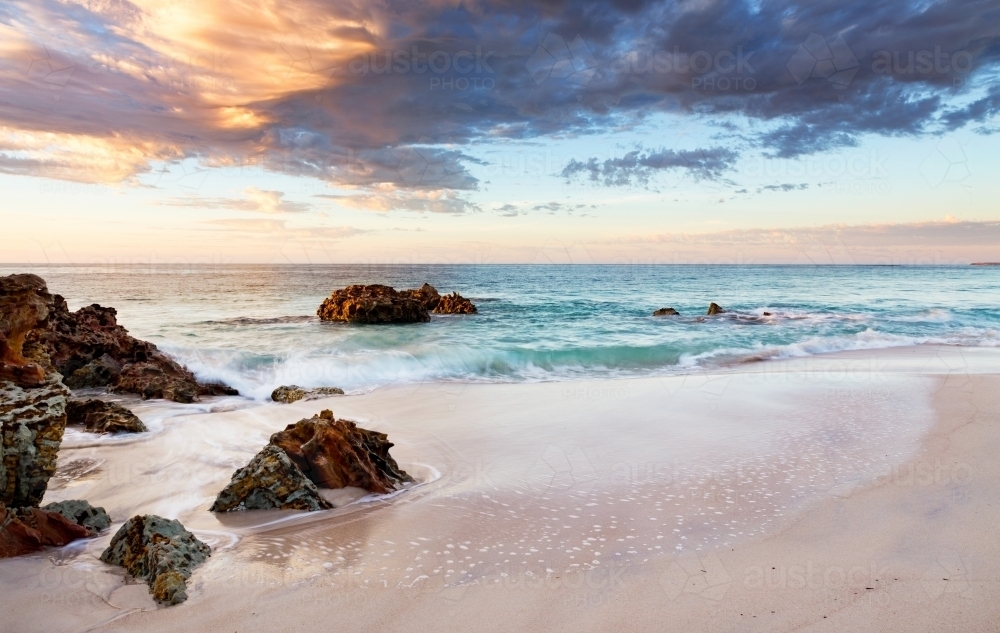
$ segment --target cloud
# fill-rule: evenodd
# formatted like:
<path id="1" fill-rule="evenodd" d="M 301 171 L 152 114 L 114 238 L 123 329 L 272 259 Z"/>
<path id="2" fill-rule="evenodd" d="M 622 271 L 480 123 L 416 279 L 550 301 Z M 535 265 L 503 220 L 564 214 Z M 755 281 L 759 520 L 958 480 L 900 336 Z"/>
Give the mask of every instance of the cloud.
<path id="1" fill-rule="evenodd" d="M 312 209 L 312 205 L 300 202 L 286 201 L 283 192 L 272 190 L 262 190 L 256 187 L 249 187 L 243 191 L 245 197 L 241 199 L 193 196 L 178 198 L 170 198 L 158 203 L 167 206 L 189 207 L 205 209 L 222 209 L 260 213 L 275 215 L 294 213 L 304 213 Z"/>
<path id="2" fill-rule="evenodd" d="M 366 233 L 369 231 L 347 226 L 326 227 L 322 226 L 288 227 L 286 221 L 263 219 L 218 219 L 201 221 L 201 225 L 207 230 L 231 232 L 249 236 L 271 237 L 305 239 L 338 240 Z"/>
<path id="3" fill-rule="evenodd" d="M 770 191 L 776 191 L 785 192 L 808 189 L 809 185 L 805 183 L 796 184 L 788 183 L 777 185 L 765 185 L 757 189 L 758 194 L 763 190 Z M 745 192 L 747 190 L 741 190 L 736 193 Z"/>
<path id="4" fill-rule="evenodd" d="M 481 210 L 479 206 L 464 199 L 452 190 L 440 189 L 421 191 L 389 190 L 374 190 L 367 193 L 350 195 L 326 194 L 318 194 L 314 197 L 332 200 L 343 206 L 357 209 L 380 212 L 403 211 L 449 214 L 464 214 Z"/>
<path id="5" fill-rule="evenodd" d="M 734 151 L 722 148 L 714 148 L 694 151 L 665 149 L 649 152 L 635 150 L 619 158 L 607 159 L 601 162 L 596 158 L 591 158 L 586 162 L 571 160 L 560 174 L 568 180 L 578 174 L 586 174 L 591 181 L 608 186 L 623 186 L 635 183 L 646 185 L 655 172 L 664 170 L 679 169 L 687 170 L 697 179 L 714 179 L 733 166 L 737 156 Z"/>

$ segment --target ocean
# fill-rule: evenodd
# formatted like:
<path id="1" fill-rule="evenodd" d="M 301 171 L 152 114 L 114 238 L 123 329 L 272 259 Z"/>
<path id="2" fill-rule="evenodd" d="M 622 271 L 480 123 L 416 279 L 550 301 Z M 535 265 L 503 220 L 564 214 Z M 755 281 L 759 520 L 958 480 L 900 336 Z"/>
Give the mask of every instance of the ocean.
<path id="1" fill-rule="evenodd" d="M 119 323 L 137 337 L 152 341 L 189 367 L 200 379 L 225 381 L 246 396 L 264 401 L 278 385 L 335 386 L 357 393 L 388 385 L 443 381 L 510 382 L 683 373 L 744 362 L 852 350 L 929 344 L 1000 346 L 1000 267 L 870 266 L 628 266 L 431 265 L 27 266 L 3 265 L 0 274 L 32 272 L 45 278 L 51 292 L 64 295 L 72 309 L 93 303 L 117 308 Z M 314 312 L 332 290 L 360 282 L 412 288 L 428 282 L 443 294 L 457 291 L 479 306 L 478 316 L 434 316 L 430 323 L 387 326 L 356 325 L 320 322 Z M 709 302 L 716 302 L 730 312 L 704 319 Z M 652 317 L 653 310 L 673 306 L 680 317 Z"/>

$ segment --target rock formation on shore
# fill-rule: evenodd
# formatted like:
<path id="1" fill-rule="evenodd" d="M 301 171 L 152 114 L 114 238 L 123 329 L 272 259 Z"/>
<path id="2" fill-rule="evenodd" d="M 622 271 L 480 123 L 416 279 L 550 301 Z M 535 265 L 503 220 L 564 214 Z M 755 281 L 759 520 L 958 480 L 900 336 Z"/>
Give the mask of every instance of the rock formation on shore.
<path id="1" fill-rule="evenodd" d="M 288 404 L 305 399 L 305 400 L 327 397 L 335 395 L 344 395 L 343 389 L 332 387 L 323 387 L 308 389 L 294 385 L 277 387 L 271 394 L 272 401 Z"/>
<path id="2" fill-rule="evenodd" d="M 46 382 L 46 367 L 23 357 L 23 347 L 26 337 L 31 330 L 47 319 L 53 299 L 47 290 L 44 280 L 35 275 L 23 274 L 0 277 L 0 381 L 10 381 L 23 386 L 36 386 Z"/>
<path id="3" fill-rule="evenodd" d="M 726 311 L 717 304 L 712 302 L 707 310 L 706 315 L 711 316 L 725 313 Z"/>
<path id="4" fill-rule="evenodd" d="M 56 512 L 73 522 L 96 533 L 106 530 L 111 524 L 111 519 L 103 507 L 95 507 L 83 500 L 66 500 L 66 501 L 50 503 L 40 509 L 47 512 Z"/>
<path id="5" fill-rule="evenodd" d="M 48 546 L 63 546 L 75 540 L 94 536 L 94 532 L 56 511 L 49 511 L 35 507 L 9 508 L 0 502 L 0 558 L 18 556 L 39 551 Z"/>
<path id="6" fill-rule="evenodd" d="M 425 322 L 429 321 L 431 312 L 442 314 L 474 314 L 478 311 L 472 302 L 457 294 L 441 296 L 433 286 L 425 283 L 421 288 L 398 291 L 387 285 L 354 285 L 335 291 L 320 306 L 317 313 L 321 320 L 376 324 L 395 324 Z"/>
<path id="7" fill-rule="evenodd" d="M 654 317 L 667 316 L 676 316 L 680 313 L 671 307 L 665 308 L 657 309 L 653 314 Z"/>
<path id="8" fill-rule="evenodd" d="M 131 518 L 119 529 L 100 558 L 103 562 L 124 567 L 133 577 L 146 580 L 155 599 L 162 604 L 171 605 L 187 600 L 186 583 L 194 568 L 202 564 L 211 554 L 210 547 L 184 528 L 178 521 L 166 519 L 155 515 L 143 515 Z"/>
<path id="9" fill-rule="evenodd" d="M 131 433 L 147 432 L 146 426 L 136 415 L 126 408 L 116 403 L 95 399 L 80 400 L 75 399 L 69 401 L 66 408 L 68 426 L 80 425 L 90 432 L 106 434 Z"/>
<path id="10" fill-rule="evenodd" d="M 360 487 L 372 492 L 383 494 L 393 491 L 413 479 L 401 470 L 389 453 L 392 443 L 387 440 L 387 435 L 357 427 L 356 423 L 345 420 L 335 420 L 331 411 L 325 410 L 315 417 L 302 420 L 271 436 L 270 443 L 284 450 L 295 464 L 317 485 L 325 488 Z"/>
<path id="11" fill-rule="evenodd" d="M 230 483 L 217 497 L 209 511 L 218 512 L 258 509 L 288 509 L 314 511 L 334 507 L 321 496 L 315 484 L 294 464 L 282 448 L 269 444 L 244 467 L 235 472 Z"/>

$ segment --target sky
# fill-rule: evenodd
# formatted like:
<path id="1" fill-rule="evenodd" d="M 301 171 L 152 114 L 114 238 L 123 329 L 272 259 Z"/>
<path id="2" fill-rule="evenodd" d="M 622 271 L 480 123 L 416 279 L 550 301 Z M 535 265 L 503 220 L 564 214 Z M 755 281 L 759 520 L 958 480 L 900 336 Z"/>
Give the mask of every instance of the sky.
<path id="1" fill-rule="evenodd" d="M 828 263 L 963 264 L 1000 258 L 1000 0 L 850 2 L 823 0 L 562 1 L 182 0 L 8 0 L 0 4 L 0 221 L 4 228 L 0 262 L 141 264 L 232 263 Z"/>

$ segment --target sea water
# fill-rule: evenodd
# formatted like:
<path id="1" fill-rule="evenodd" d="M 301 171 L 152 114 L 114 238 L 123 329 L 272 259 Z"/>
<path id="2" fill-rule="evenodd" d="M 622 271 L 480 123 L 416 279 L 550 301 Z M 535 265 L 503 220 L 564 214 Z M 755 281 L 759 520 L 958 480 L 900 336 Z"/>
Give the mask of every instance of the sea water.
<path id="1" fill-rule="evenodd" d="M 23 266 L 4 265 L 0 273 L 31 272 L 46 278 L 51 292 L 64 295 L 72 309 L 93 303 L 117 308 L 119 322 L 135 336 L 153 342 L 193 370 L 200 379 L 225 381 L 249 397 L 263 400 L 278 385 L 336 386 L 355 393 L 393 384 L 447 381 L 517 382 L 681 373 L 747 361 L 802 356 L 835 351 L 929 344 L 1000 346 L 1000 267 L 869 266 L 622 266 L 435 265 Z M 457 291 L 477 304 L 479 315 L 434 315 L 430 323 L 380 326 L 322 322 L 315 316 L 318 305 L 334 290 L 352 284 L 384 283 L 398 289 L 418 287 L 427 281 L 443 294 Z M 704 317 L 710 301 L 729 311 L 722 316 Z M 681 316 L 652 317 L 654 309 L 673 306 Z"/>

